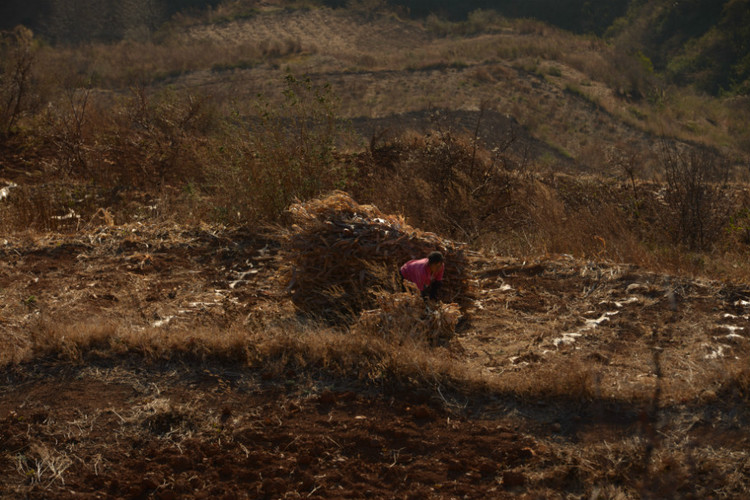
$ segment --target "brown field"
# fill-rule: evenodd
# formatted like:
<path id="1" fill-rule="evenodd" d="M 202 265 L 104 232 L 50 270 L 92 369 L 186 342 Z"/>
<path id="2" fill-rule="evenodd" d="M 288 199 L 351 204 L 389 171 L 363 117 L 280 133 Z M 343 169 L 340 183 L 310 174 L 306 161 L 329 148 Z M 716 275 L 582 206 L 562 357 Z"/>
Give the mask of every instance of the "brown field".
<path id="1" fill-rule="evenodd" d="M 749 289 L 714 282 L 650 273 L 631 266 L 563 257 L 526 261 L 475 254 L 471 259 L 478 295 L 469 312 L 471 319 L 448 344 L 433 347 L 417 339 L 395 340 L 300 319 L 275 277 L 280 274 L 279 244 L 271 237 L 213 227 L 195 229 L 125 226 L 99 229 L 88 234 L 4 243 L 2 267 L 4 359 L 1 412 L 3 419 L 3 497 L 36 498 L 349 498 L 353 497 L 444 498 L 563 498 L 569 495 L 604 498 L 741 498 L 747 494 Z"/>
<path id="2" fill-rule="evenodd" d="M 522 498 L 527 499 L 750 498 L 750 279 L 747 104 L 743 99 L 719 100 L 665 87 L 603 42 L 558 31 L 540 23 L 488 17 L 476 25 L 410 21 L 372 9 L 332 10 L 267 2 L 251 17 L 236 16 L 230 3 L 205 18 L 180 18 L 148 41 L 36 49 L 32 96 L 0 147 L 0 498 L 106 498 Z M 459 241 L 467 280 L 458 297 L 462 319 L 452 324 L 432 305 L 384 289 L 377 308 L 332 320 L 300 309 L 292 294 L 300 255 L 289 249 L 290 203 L 318 198 L 337 188 L 379 208 L 386 219 L 369 219 L 373 229 L 402 216 L 417 235 L 430 230 L 444 241 Z M 310 242 L 322 267 L 304 271 L 322 276 L 339 254 L 322 238 Z M 438 339 L 424 325 L 442 321 L 451 335 Z"/>

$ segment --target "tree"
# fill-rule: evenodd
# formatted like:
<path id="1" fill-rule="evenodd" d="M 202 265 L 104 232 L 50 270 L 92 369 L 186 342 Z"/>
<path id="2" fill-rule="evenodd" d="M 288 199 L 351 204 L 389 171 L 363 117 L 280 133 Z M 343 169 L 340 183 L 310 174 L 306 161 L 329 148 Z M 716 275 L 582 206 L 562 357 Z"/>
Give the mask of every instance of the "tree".
<path id="1" fill-rule="evenodd" d="M 730 215 L 721 209 L 725 204 L 721 203 L 727 189 L 730 168 L 727 161 L 711 151 L 695 148 L 681 149 L 676 146 L 664 144 L 661 157 L 665 172 L 667 186 L 664 197 L 667 207 L 664 215 L 668 217 L 666 225 L 675 242 L 684 244 L 694 250 L 706 249 L 718 236 Z"/>
<path id="2" fill-rule="evenodd" d="M 20 26 L 10 32 L 0 34 L 0 137 L 4 139 L 11 135 L 15 130 L 19 120 L 26 108 L 29 95 L 31 75 L 36 52 L 36 46 L 32 31 L 24 27 Z"/>

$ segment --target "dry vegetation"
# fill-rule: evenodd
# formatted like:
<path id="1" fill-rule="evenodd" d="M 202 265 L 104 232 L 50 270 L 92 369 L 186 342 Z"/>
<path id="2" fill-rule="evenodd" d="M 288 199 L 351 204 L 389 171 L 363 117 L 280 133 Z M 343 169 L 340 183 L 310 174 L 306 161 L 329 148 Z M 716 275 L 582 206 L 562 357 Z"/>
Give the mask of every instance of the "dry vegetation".
<path id="1" fill-rule="evenodd" d="M 63 47 L 44 46 L 23 29 L 4 35 L 0 95 L 0 354 L 0 475 L 0 496 L 12 498 L 355 498 L 742 498 L 750 494 L 748 449 L 750 269 L 750 196 L 745 185 L 748 148 L 747 101 L 710 99 L 663 86 L 647 67 L 595 39 L 573 36 L 533 21 L 512 21 L 481 11 L 462 23 L 405 21 L 383 10 L 383 2 L 354 2 L 348 12 L 302 6 L 244 11 L 241 3 L 223 5 L 204 19 L 176 19 L 150 40 Z M 437 246 L 449 258 L 446 302 L 432 305 L 395 289 L 395 267 Z"/>

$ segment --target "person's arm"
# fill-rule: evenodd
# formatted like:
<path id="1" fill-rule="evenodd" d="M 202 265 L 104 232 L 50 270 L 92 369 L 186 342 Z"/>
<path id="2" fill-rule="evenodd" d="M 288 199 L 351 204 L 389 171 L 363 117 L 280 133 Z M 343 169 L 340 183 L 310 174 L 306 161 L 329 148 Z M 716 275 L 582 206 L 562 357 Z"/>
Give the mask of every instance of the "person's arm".
<path id="1" fill-rule="evenodd" d="M 442 281 L 444 273 L 445 265 L 443 262 L 439 270 L 435 275 L 433 279 L 435 281 Z"/>
<path id="2" fill-rule="evenodd" d="M 443 283 L 442 280 L 437 280 L 439 281 L 434 281 L 431 283 L 429 295 L 431 300 L 437 300 L 438 298 L 438 294 L 441 288 Z"/>
<path id="3" fill-rule="evenodd" d="M 427 286 L 423 289 L 421 294 L 423 298 L 428 298 L 428 297 L 432 300 L 438 300 L 438 294 L 442 286 L 442 281 L 433 281 Z"/>
<path id="4" fill-rule="evenodd" d="M 432 300 L 437 300 L 438 294 L 442 286 L 442 282 L 444 273 L 445 266 L 444 262 L 432 278 L 432 280 L 426 290 L 428 290 L 429 298 Z"/>

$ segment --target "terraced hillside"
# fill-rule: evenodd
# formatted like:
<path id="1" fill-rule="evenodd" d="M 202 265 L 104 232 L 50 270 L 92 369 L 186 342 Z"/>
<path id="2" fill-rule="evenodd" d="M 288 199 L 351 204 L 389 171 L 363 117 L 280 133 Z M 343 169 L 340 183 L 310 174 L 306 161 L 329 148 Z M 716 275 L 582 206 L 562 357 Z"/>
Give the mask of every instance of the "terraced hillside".
<path id="1" fill-rule="evenodd" d="M 635 150 L 657 150 L 667 130 L 681 141 L 710 145 L 709 139 L 728 133 L 726 117 L 716 117 L 705 108 L 686 118 L 678 130 L 663 117 L 663 110 L 655 109 L 640 96 L 629 98 L 628 93 L 646 91 L 637 80 L 649 78 L 634 67 L 630 76 L 616 74 L 634 63 L 611 51 L 603 42 L 577 38 L 556 29 L 531 22 L 527 26 L 502 20 L 471 36 L 440 36 L 420 23 L 380 14 L 367 16 L 346 11 L 321 9 L 290 11 L 272 9 L 252 17 L 192 27 L 178 37 L 185 44 L 205 43 L 235 51 L 237 47 L 260 48 L 264 54 L 285 54 L 279 62 L 242 65 L 191 72 L 168 83 L 183 88 L 197 88 L 250 101 L 259 93 L 271 97 L 286 72 L 309 75 L 314 81 L 329 84 L 340 101 L 341 117 L 352 119 L 366 141 L 377 128 L 429 130 L 434 124 L 435 111 L 463 111 L 472 117 L 443 124 L 478 134 L 490 150 L 503 140 L 505 129 L 482 128 L 482 120 L 492 113 L 517 121 L 536 140 L 547 145 L 538 156 L 549 155 L 558 160 L 573 159 L 580 169 L 607 174 L 617 173 L 608 161 L 607 152 L 615 144 L 627 144 Z M 736 159 L 744 156 L 741 150 L 732 148 L 727 152 Z"/>

